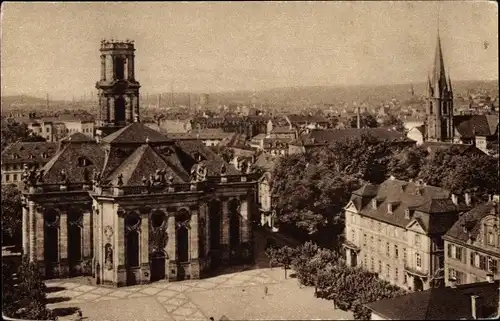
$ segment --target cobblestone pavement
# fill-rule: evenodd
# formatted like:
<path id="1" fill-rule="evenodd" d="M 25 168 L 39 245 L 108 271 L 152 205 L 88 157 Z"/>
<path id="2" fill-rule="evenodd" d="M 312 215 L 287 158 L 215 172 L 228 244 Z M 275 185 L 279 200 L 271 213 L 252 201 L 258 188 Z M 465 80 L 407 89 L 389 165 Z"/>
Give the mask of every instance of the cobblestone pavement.
<path id="1" fill-rule="evenodd" d="M 227 274 L 200 280 L 192 280 L 177 282 L 170 282 L 162 281 L 150 284 L 118 288 L 108 288 L 82 284 L 81 282 L 68 280 L 64 281 L 47 281 L 49 303 L 53 301 L 57 302 L 48 304 L 49 308 L 79 307 L 88 319 L 93 320 L 114 319 L 113 314 L 121 314 L 126 311 L 115 311 L 121 306 L 140 305 L 145 300 L 129 300 L 137 298 L 149 298 L 150 306 L 155 301 L 159 303 L 148 308 L 153 315 L 158 314 L 159 319 L 165 320 L 167 316 L 174 320 L 208 320 L 209 316 L 207 316 L 188 298 L 187 293 L 239 287 L 247 287 L 268 285 L 278 283 L 278 281 L 269 276 L 265 270 L 250 270 L 236 273 Z M 118 300 L 120 302 L 108 302 L 104 304 L 97 304 L 103 301 L 111 301 Z M 159 307 L 164 308 L 161 312 L 155 311 Z M 125 320 L 126 316 L 120 316 L 120 319 Z M 134 315 L 133 319 L 140 319 L 139 317 Z M 145 316 L 150 320 L 154 316 Z M 101 305 L 105 309 L 99 309 Z M 61 317 L 61 321 L 67 317 Z M 112 315 L 101 315 L 108 313 Z"/>

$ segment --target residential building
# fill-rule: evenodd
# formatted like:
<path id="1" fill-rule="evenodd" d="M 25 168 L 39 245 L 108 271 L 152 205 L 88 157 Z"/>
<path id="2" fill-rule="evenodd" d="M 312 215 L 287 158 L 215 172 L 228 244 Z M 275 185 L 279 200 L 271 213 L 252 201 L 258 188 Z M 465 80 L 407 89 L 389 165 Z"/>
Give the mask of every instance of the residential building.
<path id="1" fill-rule="evenodd" d="M 345 208 L 345 243 L 347 263 L 351 266 L 356 266 L 360 265 L 372 272 L 379 273 L 379 277 L 391 283 L 407 289 L 419 291 L 427 289 L 433 284 L 442 283 L 444 263 L 444 244 L 442 237 L 458 218 L 460 213 L 470 208 L 465 202 L 460 203 L 458 197 L 441 188 L 427 185 L 417 182 L 407 182 L 391 178 L 379 185 L 367 184 L 352 193 L 351 200 Z"/>
<path id="2" fill-rule="evenodd" d="M 10 145 L 2 152 L 1 159 L 1 166 L 2 184 L 14 184 L 18 185 L 22 180 L 22 175 L 26 167 L 31 168 L 42 168 L 54 155 L 57 150 L 57 143 L 47 142 L 17 142 Z"/>
<path id="3" fill-rule="evenodd" d="M 474 283 L 486 280 L 488 274 L 494 275 L 494 278 L 500 278 L 500 220 L 498 196 L 493 199 L 485 203 L 479 204 L 466 213 L 461 216 L 458 220 L 443 237 L 445 244 L 446 253 L 445 264 L 445 279 L 448 285 L 455 279 L 458 284 Z"/>
<path id="4" fill-rule="evenodd" d="M 500 317 L 500 297 L 499 292 L 500 280 L 490 280 L 490 281 L 451 287 L 437 288 L 433 288 L 420 292 L 416 292 L 390 299 L 385 299 L 367 304 L 366 307 L 371 310 L 371 320 L 498 320 Z"/>
<path id="5" fill-rule="evenodd" d="M 306 115 L 302 115 L 290 114 L 285 116 L 285 118 L 290 128 L 303 129 L 326 129 L 330 127 L 330 121 L 324 117 L 320 116 Z"/>
<path id="6" fill-rule="evenodd" d="M 289 145 L 289 154 L 309 152 L 319 148 L 322 148 L 336 141 L 344 141 L 350 138 L 359 138 L 364 135 L 368 135 L 373 137 L 380 141 L 385 141 L 395 146 L 411 146 L 416 144 L 416 142 L 407 138 L 404 134 L 394 130 L 385 128 L 349 128 L 345 129 L 313 130 L 307 134 L 301 136 L 297 139 L 288 143 Z"/>

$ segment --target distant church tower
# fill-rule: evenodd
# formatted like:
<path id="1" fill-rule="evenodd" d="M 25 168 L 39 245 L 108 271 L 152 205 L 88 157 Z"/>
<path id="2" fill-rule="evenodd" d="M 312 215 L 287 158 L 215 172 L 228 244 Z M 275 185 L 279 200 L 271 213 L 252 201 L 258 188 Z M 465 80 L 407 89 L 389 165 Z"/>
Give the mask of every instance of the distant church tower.
<path id="1" fill-rule="evenodd" d="M 95 84 L 98 90 L 99 104 L 98 122 L 97 127 L 106 135 L 134 121 L 139 121 L 139 92 L 140 84 L 135 79 L 134 62 L 135 50 L 133 41 L 112 41 L 102 40 L 100 49 L 101 55 L 101 75 L 100 80 Z"/>
<path id="2" fill-rule="evenodd" d="M 440 38 L 438 33 L 432 77 L 428 77 L 428 99 L 426 111 L 427 117 L 427 136 L 427 141 L 449 142 L 453 141 L 454 128 L 453 123 L 453 95 L 450 77 L 446 78 L 444 63 Z"/>

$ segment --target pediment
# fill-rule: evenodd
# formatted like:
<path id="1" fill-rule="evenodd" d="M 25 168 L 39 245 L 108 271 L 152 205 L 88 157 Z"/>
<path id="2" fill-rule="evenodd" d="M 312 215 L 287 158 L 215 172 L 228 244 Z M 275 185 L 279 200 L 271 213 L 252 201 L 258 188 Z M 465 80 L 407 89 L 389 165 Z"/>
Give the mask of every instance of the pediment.
<path id="1" fill-rule="evenodd" d="M 346 211 L 357 213 L 358 211 L 358 210 L 355 205 L 353 201 L 351 200 L 344 208 L 345 212 Z"/>
<path id="2" fill-rule="evenodd" d="M 406 227 L 406 229 L 419 233 L 424 234 L 426 234 L 426 232 L 421 223 L 416 219 L 414 219 L 408 223 Z"/>

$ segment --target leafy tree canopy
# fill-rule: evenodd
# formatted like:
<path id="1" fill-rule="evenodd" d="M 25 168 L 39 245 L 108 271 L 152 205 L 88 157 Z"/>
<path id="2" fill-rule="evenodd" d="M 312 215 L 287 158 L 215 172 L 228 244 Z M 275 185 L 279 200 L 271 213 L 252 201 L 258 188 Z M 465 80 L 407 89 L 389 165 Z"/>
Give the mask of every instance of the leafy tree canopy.
<path id="1" fill-rule="evenodd" d="M 10 120 L 6 120 L 8 121 L 2 122 L 1 135 L 2 139 L 1 148 L 3 153 L 6 147 L 15 142 L 21 141 L 26 142 L 41 142 L 46 141 L 44 138 L 36 134 L 31 130 L 27 126 L 25 123 L 20 123 Z"/>
<path id="2" fill-rule="evenodd" d="M 1 208 L 2 216 L 1 214 L 2 232 L 2 242 L 7 239 L 12 239 L 20 241 L 21 230 L 22 226 L 22 215 L 21 194 L 19 190 L 13 185 L 6 185 L 2 187 L 1 192 L 2 200 L 1 204 Z"/>
<path id="3" fill-rule="evenodd" d="M 360 124 L 361 128 L 374 128 L 378 127 L 378 123 L 376 117 L 369 113 L 364 113 L 360 115 Z M 352 116 L 350 119 L 349 124 L 351 128 L 357 128 L 357 114 L 356 116 Z"/>

